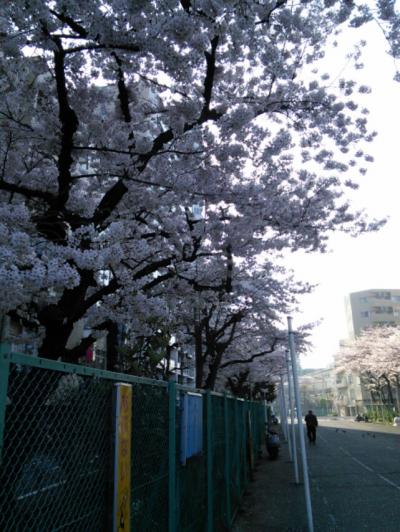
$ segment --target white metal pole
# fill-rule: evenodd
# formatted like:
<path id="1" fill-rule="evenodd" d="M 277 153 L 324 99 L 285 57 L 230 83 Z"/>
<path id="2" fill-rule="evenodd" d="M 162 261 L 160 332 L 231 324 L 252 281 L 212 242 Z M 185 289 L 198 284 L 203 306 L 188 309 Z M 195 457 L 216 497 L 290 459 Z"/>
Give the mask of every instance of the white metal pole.
<path id="1" fill-rule="evenodd" d="M 284 396 L 283 392 L 282 381 L 279 390 L 280 398 L 281 422 L 281 426 L 284 436 L 285 442 L 288 438 L 287 423 L 286 408 Z"/>
<path id="2" fill-rule="evenodd" d="M 281 390 L 282 404 L 284 416 L 282 421 L 284 425 L 285 429 L 285 435 L 287 441 L 289 436 L 288 429 L 288 424 L 287 411 L 286 400 L 284 390 L 283 377 L 284 376 L 280 375 Z"/>
<path id="3" fill-rule="evenodd" d="M 292 450 L 290 436 L 288 424 L 287 412 L 285 395 L 284 390 L 284 385 L 283 376 L 284 375 L 280 374 L 281 394 L 282 394 L 284 411 L 285 413 L 284 419 L 281 420 L 282 423 L 284 423 L 286 434 L 286 439 L 288 442 L 288 446 L 290 461 L 292 460 Z"/>
<path id="4" fill-rule="evenodd" d="M 289 405 L 290 409 L 291 429 L 292 452 L 294 467 L 295 483 L 299 485 L 299 475 L 297 454 L 296 435 L 296 429 L 294 421 L 294 405 L 292 389 L 292 378 L 290 368 L 289 352 L 287 349 L 285 352 L 288 380 L 288 385 Z"/>
<path id="5" fill-rule="evenodd" d="M 302 458 L 304 485 L 308 527 L 308 532 L 314 532 L 312 509 L 310 487 L 305 442 L 304 432 L 302 424 L 302 415 L 298 379 L 296 354 L 294 336 L 292 325 L 292 318 L 287 316 L 288 327 L 289 345 L 292 365 L 294 393 L 295 397 L 297 412 L 299 437 L 300 441 L 300 446 Z"/>

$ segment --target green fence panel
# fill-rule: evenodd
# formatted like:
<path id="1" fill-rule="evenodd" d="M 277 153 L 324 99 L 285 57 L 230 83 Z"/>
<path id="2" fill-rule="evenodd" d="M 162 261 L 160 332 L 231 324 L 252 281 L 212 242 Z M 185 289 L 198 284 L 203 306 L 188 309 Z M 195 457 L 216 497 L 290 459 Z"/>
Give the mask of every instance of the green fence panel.
<path id="1" fill-rule="evenodd" d="M 115 382 L 128 382 L 132 384 L 131 530 L 137 532 L 221 532 L 229 529 L 250 476 L 250 455 L 256 459 L 264 435 L 264 414 L 262 405 L 210 392 L 199 394 L 203 417 L 202 432 L 197 441 L 200 447 L 185 460 L 181 460 L 182 403 L 188 389 L 168 383 L 15 354 L 5 353 L 4 345 L 0 357 L 0 438 L 3 460 L 0 466 L 0 531 L 54 532 L 58 530 L 98 532 L 111 530 L 113 479 L 113 430 L 114 414 L 113 391 Z M 249 424 L 248 413 L 251 417 L 251 434 Z M 201 413 L 197 414 L 201 426 Z"/>
<path id="2" fill-rule="evenodd" d="M 226 525 L 229 530 L 232 520 L 231 481 L 232 468 L 231 465 L 231 458 L 232 452 L 231 447 L 232 443 L 231 434 L 230 414 L 229 409 L 228 399 L 225 393 L 223 400 L 224 434 L 224 473 L 225 494 L 226 510 Z"/>
<path id="3" fill-rule="evenodd" d="M 213 428 L 212 405 L 212 399 L 211 392 L 208 390 L 206 397 L 206 420 L 205 424 L 207 457 L 207 532 L 213 532 L 214 524 L 214 511 L 213 496 L 214 492 L 213 477 Z"/>
<path id="4" fill-rule="evenodd" d="M 181 434 L 183 408 L 182 410 L 183 398 L 181 395 L 177 417 L 177 432 L 178 436 L 177 455 L 177 497 L 178 501 L 177 528 L 178 532 L 205 532 L 207 525 L 207 421 L 206 398 L 201 397 L 202 405 L 203 422 L 202 445 L 202 452 L 190 457 L 186 459 L 185 463 L 182 462 L 181 447 L 182 443 Z"/>
<path id="5" fill-rule="evenodd" d="M 108 486 L 111 462 L 111 444 L 110 431 L 112 396 L 112 382 L 49 369 L 22 365 L 11 362 L 7 393 L 8 401 L 5 419 L 3 462 L 0 472 L 0 530 L 32 531 L 73 530 L 99 531 L 106 528 L 109 511 Z"/>
<path id="6" fill-rule="evenodd" d="M 246 463 L 247 459 L 246 448 L 246 434 L 245 411 L 245 401 L 237 401 L 238 409 L 239 438 L 239 445 L 240 465 L 239 476 L 240 496 L 242 496 L 246 486 Z"/>
<path id="7" fill-rule="evenodd" d="M 225 449 L 224 426 L 224 419 L 223 398 L 218 396 L 212 395 L 212 402 L 213 429 L 213 488 L 214 532 L 226 530 L 226 524 L 227 520 L 226 511 L 225 470 Z"/>
<path id="8" fill-rule="evenodd" d="M 132 481 L 131 502 L 131 529 L 135 531 L 151 532 L 155 530 L 168 531 L 168 508 L 169 504 L 168 495 L 169 466 L 168 429 L 168 390 L 167 386 L 133 383 L 132 428 L 132 466 L 131 477 Z"/>
<path id="9" fill-rule="evenodd" d="M 5 428 L 6 411 L 7 407 L 8 399 L 7 393 L 8 389 L 9 374 L 10 364 L 8 354 L 8 347 L 4 344 L 0 346 L 0 466 L 3 458 L 3 444 Z"/>
<path id="10" fill-rule="evenodd" d="M 239 450 L 240 436 L 238 429 L 238 424 L 237 409 L 238 401 L 235 399 L 228 399 L 229 411 L 229 437 L 231 442 L 230 463 L 230 493 L 232 512 L 232 518 L 235 516 L 240 504 L 240 500 L 241 496 L 239 486 L 240 458 Z"/>

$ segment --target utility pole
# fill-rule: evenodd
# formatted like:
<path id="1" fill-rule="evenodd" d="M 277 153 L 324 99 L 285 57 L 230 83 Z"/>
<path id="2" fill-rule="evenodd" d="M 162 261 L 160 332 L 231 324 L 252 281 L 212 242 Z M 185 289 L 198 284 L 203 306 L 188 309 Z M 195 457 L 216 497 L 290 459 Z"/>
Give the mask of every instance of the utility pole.
<path id="1" fill-rule="evenodd" d="M 280 387 L 282 399 L 283 409 L 284 413 L 284 417 L 282 416 L 281 422 L 282 428 L 285 427 L 284 433 L 285 433 L 286 440 L 288 441 L 288 447 L 289 451 L 290 461 L 292 461 L 292 450 L 291 441 L 290 437 L 288 424 L 287 413 L 286 403 L 284 391 L 284 385 L 283 376 L 281 372 L 280 377 Z"/>
<path id="2" fill-rule="evenodd" d="M 287 432 L 287 422 L 286 411 L 285 400 L 283 392 L 282 380 L 282 376 L 280 376 L 281 380 L 280 379 L 279 396 L 279 406 L 281 418 L 281 426 L 285 440 L 287 440 L 288 435 Z"/>
<path id="3" fill-rule="evenodd" d="M 292 389 L 292 380 L 290 368 L 290 362 L 289 351 L 285 349 L 285 355 L 287 371 L 288 381 L 288 388 L 289 402 L 291 425 L 291 431 L 292 451 L 292 455 L 294 467 L 295 482 L 298 486 L 299 482 L 299 476 L 297 455 L 296 436 L 296 430 L 294 420 L 294 403 Z"/>
<path id="4" fill-rule="evenodd" d="M 294 337 L 294 333 L 292 327 L 292 318 L 287 316 L 288 328 L 289 346 L 292 366 L 293 380 L 295 399 L 296 403 L 300 445 L 302 460 L 305 497 L 308 526 L 308 532 L 314 532 L 311 498 L 306 451 L 305 446 L 305 442 L 304 431 L 302 425 L 302 415 L 299 389 L 296 354 Z"/>

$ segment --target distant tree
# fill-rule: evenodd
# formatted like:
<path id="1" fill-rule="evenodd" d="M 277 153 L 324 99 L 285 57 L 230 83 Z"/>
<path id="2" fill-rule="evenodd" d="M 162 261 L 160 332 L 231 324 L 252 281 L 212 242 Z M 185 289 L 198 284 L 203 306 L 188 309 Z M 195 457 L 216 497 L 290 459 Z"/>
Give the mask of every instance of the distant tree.
<path id="1" fill-rule="evenodd" d="M 355 340 L 347 342 L 341 349 L 339 355 L 339 363 L 342 367 L 346 367 L 359 372 L 364 383 L 371 393 L 372 399 L 379 402 L 383 400 L 385 402 L 394 403 L 393 385 L 399 394 L 400 359 L 400 327 L 396 326 L 379 326 L 363 330 Z"/>
<path id="2" fill-rule="evenodd" d="M 242 370 L 236 375 L 228 378 L 226 384 L 227 390 L 236 396 L 248 399 L 259 400 L 265 400 L 272 403 L 276 398 L 276 384 L 268 380 L 262 380 L 254 382 L 253 383 L 248 381 L 250 370 L 246 369 L 247 370 Z"/>

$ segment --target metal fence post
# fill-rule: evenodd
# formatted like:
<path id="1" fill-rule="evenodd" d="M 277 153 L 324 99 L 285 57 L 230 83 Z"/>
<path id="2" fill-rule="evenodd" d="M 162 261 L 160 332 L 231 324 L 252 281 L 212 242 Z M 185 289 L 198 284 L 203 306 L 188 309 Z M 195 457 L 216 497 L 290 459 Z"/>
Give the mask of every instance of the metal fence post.
<path id="1" fill-rule="evenodd" d="M 264 407 L 262 403 L 258 402 L 257 404 L 258 416 L 258 437 L 259 455 L 261 458 L 264 429 Z"/>
<path id="2" fill-rule="evenodd" d="M 246 487 L 248 483 L 249 477 L 249 465 L 248 440 L 249 436 L 248 432 L 247 413 L 247 401 L 245 401 L 242 411 L 242 420 L 243 442 L 243 449 L 244 481 L 244 487 Z"/>
<path id="3" fill-rule="evenodd" d="M 224 431 L 225 453 L 225 482 L 226 502 L 227 524 L 228 530 L 231 525 L 231 504 L 230 485 L 231 481 L 230 460 L 230 451 L 229 432 L 228 403 L 228 399 L 225 392 L 224 397 Z"/>
<path id="4" fill-rule="evenodd" d="M 168 484 L 168 528 L 169 532 L 176 532 L 176 384 L 173 380 L 168 383 L 168 410 L 169 414 L 168 421 L 169 460 L 168 475 L 169 479 Z"/>
<path id="5" fill-rule="evenodd" d="M 239 441 L 240 435 L 239 425 L 238 408 L 238 399 L 235 399 L 234 407 L 235 427 L 235 460 L 237 465 L 236 472 L 236 479 L 237 495 L 239 500 L 241 493 L 240 477 L 241 471 L 240 472 L 241 467 L 240 466 L 241 462 L 240 457 L 240 439 Z"/>
<path id="6" fill-rule="evenodd" d="M 9 374 L 10 362 L 8 356 L 10 349 L 9 344 L 4 344 L 0 344 L 0 466 L 2 462 L 3 451 L 3 447 L 5 424 L 7 401 L 7 397 Z"/>
<path id="7" fill-rule="evenodd" d="M 288 326 L 289 345 L 292 369 L 294 394 L 296 403 L 298 422 L 298 427 L 302 460 L 303 468 L 303 477 L 305 494 L 308 529 L 309 532 L 314 532 L 310 487 L 308 469 L 307 458 L 305 446 L 304 430 L 302 424 L 302 415 L 300 395 L 299 385 L 298 381 L 296 353 L 294 337 L 294 333 L 292 327 L 292 318 L 287 316 Z"/>
<path id="8" fill-rule="evenodd" d="M 294 420 L 294 400 L 292 390 L 292 377 L 290 369 L 290 365 L 291 363 L 288 350 L 285 350 L 285 356 L 287 369 L 288 389 L 288 398 L 290 411 L 291 421 L 291 437 L 288 433 L 289 438 L 288 441 L 292 443 L 292 447 L 291 458 L 293 459 L 295 479 L 295 483 L 299 485 L 299 476 L 297 455 L 296 438 L 296 428 Z"/>
<path id="9" fill-rule="evenodd" d="M 213 428 L 212 405 L 212 398 L 210 390 L 206 391 L 206 403 L 207 425 L 206 429 L 207 443 L 207 532 L 213 532 L 214 525 L 213 504 Z"/>

